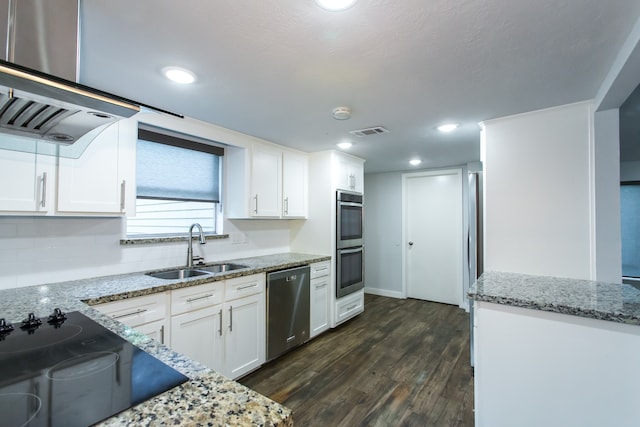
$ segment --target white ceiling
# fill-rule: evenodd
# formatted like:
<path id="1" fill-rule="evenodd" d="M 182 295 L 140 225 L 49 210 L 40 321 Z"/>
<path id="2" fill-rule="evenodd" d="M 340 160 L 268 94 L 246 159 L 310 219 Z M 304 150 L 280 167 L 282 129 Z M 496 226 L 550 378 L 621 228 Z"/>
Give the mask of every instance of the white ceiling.
<path id="1" fill-rule="evenodd" d="M 479 121 L 593 98 L 640 12 L 639 0 L 546 0 L 526 1 L 484 0 L 361 0 L 345 12 L 328 12 L 318 8 L 313 0 L 238 0 L 228 1 L 196 0 L 82 0 L 81 82 L 116 94 L 305 151 L 333 149 L 336 143 L 349 138 L 356 144 L 349 152 L 366 159 L 366 173 L 409 170 L 408 160 L 415 155 L 425 160 L 419 168 L 449 166 L 479 160 Z M 179 86 L 164 79 L 159 71 L 169 64 L 191 69 L 199 76 L 192 86 Z M 391 133 L 362 138 L 352 137 L 347 131 L 373 126 L 385 126 Z M 439 134 L 434 127 L 451 119 L 463 125 L 453 134 Z M 332 118 L 331 111 L 339 105 L 352 109 L 352 119 L 341 122 Z"/>

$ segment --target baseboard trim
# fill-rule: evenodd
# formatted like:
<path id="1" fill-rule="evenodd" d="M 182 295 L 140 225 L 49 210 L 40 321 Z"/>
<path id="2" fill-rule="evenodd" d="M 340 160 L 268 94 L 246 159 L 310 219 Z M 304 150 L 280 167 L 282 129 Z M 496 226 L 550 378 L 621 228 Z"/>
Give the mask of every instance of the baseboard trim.
<path id="1" fill-rule="evenodd" d="M 405 297 L 402 292 L 388 290 L 384 289 L 374 288 L 369 288 L 365 287 L 364 289 L 365 293 L 381 296 L 390 297 L 400 299 L 406 299 L 406 295 Z"/>

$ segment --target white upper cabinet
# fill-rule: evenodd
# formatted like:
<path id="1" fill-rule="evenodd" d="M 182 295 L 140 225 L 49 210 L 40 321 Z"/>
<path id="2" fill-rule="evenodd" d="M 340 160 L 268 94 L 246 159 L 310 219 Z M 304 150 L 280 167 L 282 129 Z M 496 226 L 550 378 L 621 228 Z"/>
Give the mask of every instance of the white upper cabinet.
<path id="1" fill-rule="evenodd" d="M 45 214 L 52 209 L 53 193 L 53 185 L 55 178 L 55 157 L 43 155 L 5 150 L 0 150 L 0 179 L 3 184 L 0 187 L 0 212 L 7 213 L 27 213 L 31 214 L 38 213 Z"/>
<path id="2" fill-rule="evenodd" d="M 364 193 L 364 161 L 361 159 L 340 153 L 336 153 L 334 171 L 335 187 L 338 189 L 357 192 Z"/>
<path id="3" fill-rule="evenodd" d="M 289 150 L 284 150 L 277 147 L 265 144 L 255 144 L 249 149 L 230 147 L 225 150 L 226 190 L 226 217 L 231 218 L 306 218 L 307 214 L 308 170 L 308 158 L 306 154 Z"/>
<path id="4" fill-rule="evenodd" d="M 121 121 L 113 124 L 104 129 L 89 145 L 79 159 L 60 158 L 58 169 L 58 199 L 57 208 L 58 212 L 120 214 L 126 213 L 128 200 L 127 193 L 135 195 L 135 183 L 133 178 L 135 171 L 135 151 L 136 139 L 135 132 L 131 130 L 132 121 Z"/>
<path id="5" fill-rule="evenodd" d="M 281 210 L 282 162 L 282 151 L 266 147 L 253 146 L 251 156 L 251 164 L 250 177 L 251 189 L 250 193 L 251 201 L 251 210 L 250 215 L 254 217 L 279 217 Z"/>
<path id="6" fill-rule="evenodd" d="M 308 156 L 289 151 L 283 151 L 283 182 L 282 186 L 283 206 L 282 216 L 286 218 L 306 218 L 308 214 Z"/>
<path id="7" fill-rule="evenodd" d="M 68 158 L 61 156 L 37 154 L 7 150 L 0 150 L 0 178 L 5 183 L 11 183 L 0 188 L 0 214 L 91 215 L 118 215 L 135 213 L 135 166 L 137 133 L 137 121 L 130 119 L 117 122 L 107 127 L 91 141 L 79 158 Z M 32 143 L 36 153 L 38 141 L 34 139 Z M 0 138 L 12 138 L 1 134 Z"/>

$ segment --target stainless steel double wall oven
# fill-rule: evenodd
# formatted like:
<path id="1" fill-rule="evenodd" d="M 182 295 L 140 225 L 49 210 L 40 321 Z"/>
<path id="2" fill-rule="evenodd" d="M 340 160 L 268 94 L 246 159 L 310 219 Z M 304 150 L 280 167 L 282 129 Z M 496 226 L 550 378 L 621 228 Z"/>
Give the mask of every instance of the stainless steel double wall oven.
<path id="1" fill-rule="evenodd" d="M 364 257 L 363 234 L 363 195 L 359 193 L 343 191 L 338 190 L 336 194 L 336 270 L 337 274 L 336 281 L 336 297 L 340 298 L 356 291 L 364 288 Z"/>

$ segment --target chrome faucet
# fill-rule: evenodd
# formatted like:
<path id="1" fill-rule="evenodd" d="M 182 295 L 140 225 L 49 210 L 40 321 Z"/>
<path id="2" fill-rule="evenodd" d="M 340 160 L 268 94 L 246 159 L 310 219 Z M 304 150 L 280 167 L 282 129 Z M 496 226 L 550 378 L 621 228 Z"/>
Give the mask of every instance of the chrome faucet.
<path id="1" fill-rule="evenodd" d="M 190 226 L 189 230 L 188 245 L 187 264 L 187 268 L 192 268 L 194 264 L 193 263 L 194 259 L 193 254 L 193 227 L 197 227 L 199 231 L 199 244 L 204 244 L 206 243 L 202 228 L 199 223 L 195 223 Z M 198 257 L 200 262 L 204 259 L 202 257 Z"/>

